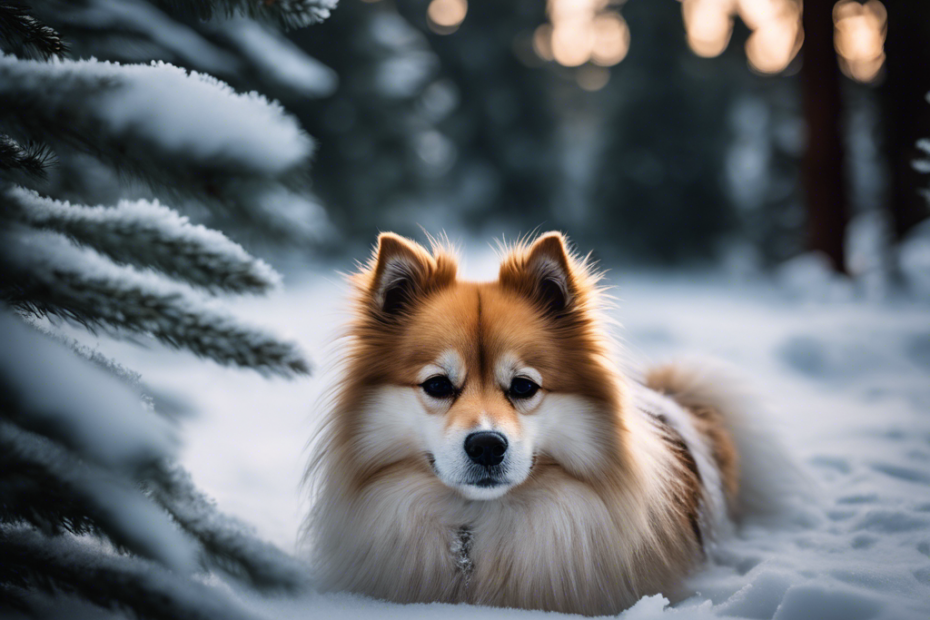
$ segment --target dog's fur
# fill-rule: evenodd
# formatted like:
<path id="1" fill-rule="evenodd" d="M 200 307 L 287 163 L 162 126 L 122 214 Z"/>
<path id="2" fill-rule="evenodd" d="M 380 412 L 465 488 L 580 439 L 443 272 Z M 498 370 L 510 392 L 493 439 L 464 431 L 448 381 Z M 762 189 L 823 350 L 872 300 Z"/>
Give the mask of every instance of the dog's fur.
<path id="1" fill-rule="evenodd" d="M 649 593 L 675 596 L 688 573 L 703 559 L 704 546 L 739 510 L 741 461 L 726 422 L 736 412 L 727 397 L 729 387 L 699 366 L 671 365 L 650 371 L 642 384 L 620 374 L 600 318 L 598 279 L 589 262 L 572 255 L 560 233 L 550 233 L 508 249 L 496 282 L 476 283 L 457 280 L 455 256 L 436 244 L 430 251 L 409 240 L 387 233 L 381 235 L 373 259 L 352 278 L 356 295 L 342 380 L 307 475 L 317 484 L 305 530 L 319 583 L 326 589 L 351 591 L 397 602 L 460 602 L 588 614 L 616 614 Z M 479 430 L 496 430 L 510 441 L 504 462 L 477 475 L 462 446 L 466 435 Z M 433 376 L 447 376 L 457 391 L 451 398 L 433 399 L 423 386 Z M 531 380 L 541 388 L 530 398 L 516 398 L 508 391 L 515 376 Z"/>

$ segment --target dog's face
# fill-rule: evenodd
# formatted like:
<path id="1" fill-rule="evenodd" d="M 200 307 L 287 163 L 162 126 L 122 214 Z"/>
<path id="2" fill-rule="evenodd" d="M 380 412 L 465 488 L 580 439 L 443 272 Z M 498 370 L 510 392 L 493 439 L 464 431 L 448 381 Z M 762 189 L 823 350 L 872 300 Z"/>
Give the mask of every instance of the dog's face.
<path id="1" fill-rule="evenodd" d="M 411 241 L 389 234 L 381 235 L 375 259 L 358 278 L 361 309 L 354 331 L 356 342 L 348 379 L 361 396 L 355 446 L 372 467 L 385 467 L 405 459 L 424 459 L 441 482 L 473 500 L 497 499 L 528 479 L 541 457 L 579 476 L 597 469 L 616 447 L 614 420 L 604 411 L 611 410 L 617 392 L 612 373 L 607 370 L 602 339 L 590 308 L 594 279 L 566 250 L 561 234 L 549 233 L 530 246 L 517 248 L 504 260 L 497 283 L 462 282 L 455 279 L 455 263 L 447 253 L 430 253 Z"/>

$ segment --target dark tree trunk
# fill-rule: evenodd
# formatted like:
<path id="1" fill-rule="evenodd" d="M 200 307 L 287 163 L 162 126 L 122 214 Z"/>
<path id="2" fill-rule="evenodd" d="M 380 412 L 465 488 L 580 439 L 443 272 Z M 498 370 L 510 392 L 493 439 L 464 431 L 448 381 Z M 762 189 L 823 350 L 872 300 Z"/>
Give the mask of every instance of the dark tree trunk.
<path id="1" fill-rule="evenodd" d="M 803 165 L 803 177 L 808 218 L 808 245 L 811 250 L 819 250 L 827 255 L 836 271 L 846 273 L 845 250 L 845 235 L 849 212 L 844 174 L 844 154 L 841 126 L 842 110 L 840 88 L 840 75 L 833 41 L 834 29 L 832 13 L 834 0 L 805 0 L 803 10 L 803 25 L 805 33 L 803 48 L 802 84 L 804 111 L 807 127 L 807 148 Z"/>
<path id="2" fill-rule="evenodd" d="M 918 191 L 928 185 L 928 179 L 913 168 L 912 163 L 920 155 L 915 145 L 920 138 L 930 137 L 930 105 L 925 98 L 930 89 L 930 2 L 922 0 L 886 0 L 888 12 L 888 29 L 886 45 L 886 73 L 882 91 L 884 110 L 885 148 L 890 174 L 890 184 L 887 207 L 890 213 L 895 241 L 900 241 L 912 228 L 929 214 L 926 200 Z"/>

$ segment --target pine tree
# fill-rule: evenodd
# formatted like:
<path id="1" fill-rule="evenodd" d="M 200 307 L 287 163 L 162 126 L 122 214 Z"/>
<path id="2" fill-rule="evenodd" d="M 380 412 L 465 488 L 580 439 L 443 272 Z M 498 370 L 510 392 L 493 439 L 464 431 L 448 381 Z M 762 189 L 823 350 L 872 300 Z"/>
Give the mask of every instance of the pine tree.
<path id="1" fill-rule="evenodd" d="M 314 143 L 282 106 L 255 93 L 241 94 L 213 77 L 160 62 L 145 65 L 71 58 L 75 50 L 90 55 L 99 41 L 78 24 L 107 23 L 110 46 L 162 37 L 176 53 L 217 49 L 199 31 L 226 38 L 229 59 L 250 40 L 279 41 L 270 26 L 305 26 L 325 18 L 336 0 L 288 0 L 271 3 L 224 0 L 101 3 L 37 0 L 0 2 L 0 278 L 0 555 L 0 615 L 17 612 L 28 617 L 69 617 L 74 609 L 104 608 L 141 618 L 249 618 L 253 615 L 224 590 L 194 576 L 212 572 L 260 589 L 293 589 L 305 586 L 305 571 L 297 561 L 255 537 L 247 526 L 221 514 L 176 463 L 177 429 L 173 420 L 153 407 L 137 374 L 63 334 L 62 321 L 121 337 L 148 338 L 227 364 L 283 376 L 307 374 L 310 368 L 297 346 L 258 326 L 243 323 L 224 311 L 219 294 L 262 294 L 280 285 L 280 275 L 224 234 L 192 222 L 166 204 L 271 237 L 313 238 L 325 224 L 306 179 Z M 308 93 L 316 70 L 317 91 L 326 91 L 330 73 L 309 61 L 293 83 Z M 97 7 L 115 19 L 81 22 L 80 15 Z M 260 63 L 254 47 L 238 55 Z M 189 28 L 182 21 L 211 20 Z"/>

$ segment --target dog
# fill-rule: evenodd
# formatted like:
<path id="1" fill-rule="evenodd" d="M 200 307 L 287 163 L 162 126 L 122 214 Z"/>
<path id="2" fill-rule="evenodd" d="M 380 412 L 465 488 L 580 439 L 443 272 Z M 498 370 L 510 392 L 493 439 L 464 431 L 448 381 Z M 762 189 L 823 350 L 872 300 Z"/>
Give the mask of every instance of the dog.
<path id="1" fill-rule="evenodd" d="M 731 396 L 728 380 L 698 365 L 672 364 L 649 370 L 641 381 L 625 376 L 616 360 L 601 309 L 600 275 L 588 259 L 574 255 L 562 233 L 550 232 L 506 249 L 496 282 L 478 283 L 458 280 L 455 254 L 436 242 L 430 250 L 393 233 L 381 233 L 372 259 L 350 278 L 355 297 L 345 342 L 343 372 L 308 469 L 313 505 L 303 529 L 318 584 L 325 590 L 349 591 L 400 603 L 427 602 L 465 603 L 597 615 L 619 613 L 647 594 L 681 595 L 686 577 L 704 561 L 707 545 L 739 517 L 743 477 L 736 433 L 745 406 Z"/>

